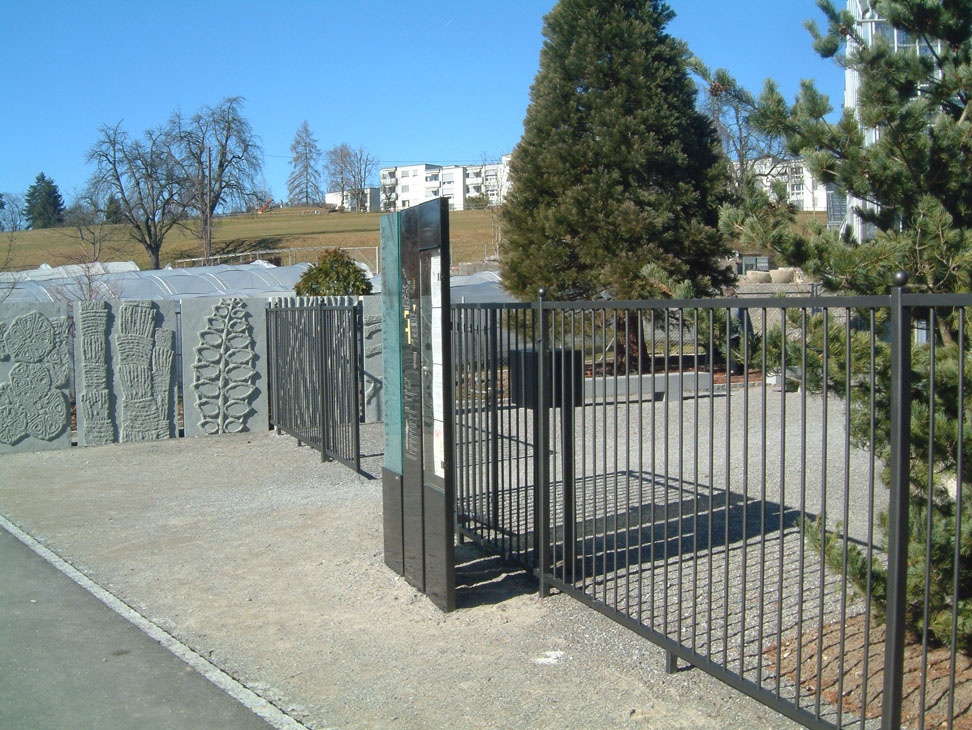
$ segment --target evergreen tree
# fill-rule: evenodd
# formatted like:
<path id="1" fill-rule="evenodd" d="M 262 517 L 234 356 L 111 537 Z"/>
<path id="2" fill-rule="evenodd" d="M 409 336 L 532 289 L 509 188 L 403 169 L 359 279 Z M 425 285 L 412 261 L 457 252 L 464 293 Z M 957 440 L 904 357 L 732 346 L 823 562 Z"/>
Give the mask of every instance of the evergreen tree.
<path id="1" fill-rule="evenodd" d="M 555 299 L 578 299 L 609 295 L 623 299 L 652 293 L 652 284 L 641 273 L 651 263 L 675 279 L 689 281 L 698 293 L 728 284 L 732 277 L 717 261 L 727 252 L 717 228 L 717 206 L 724 187 L 725 167 L 711 123 L 695 109 L 695 90 L 686 70 L 687 46 L 664 31 L 674 14 L 662 0 L 561 0 L 544 20 L 544 44 L 521 139 L 511 158 L 512 184 L 504 209 L 503 278 L 508 289 L 519 297 L 532 298 L 543 285 Z"/>
<path id="2" fill-rule="evenodd" d="M 54 181 L 42 172 L 37 175 L 34 182 L 27 190 L 25 202 L 25 213 L 30 229 L 37 229 L 53 227 L 62 223 L 65 210 L 63 200 Z"/>
<path id="3" fill-rule="evenodd" d="M 291 147 L 292 157 L 291 161 L 292 171 L 287 181 L 289 199 L 292 204 L 312 205 L 321 201 L 320 180 L 320 171 L 317 165 L 322 153 L 305 119 L 298 129 Z"/>
<path id="4" fill-rule="evenodd" d="M 972 85 L 972 0 L 875 0 L 871 4 L 885 24 L 868 40 L 850 12 L 837 10 L 829 0 L 817 0 L 829 23 L 825 34 L 808 22 L 817 52 L 859 73 L 858 106 L 846 109 L 837 123 L 829 123 L 830 103 L 810 82 L 804 82 L 795 103 L 788 106 L 771 80 L 753 107 L 750 119 L 760 130 L 784 138 L 791 152 L 805 157 L 816 179 L 836 185 L 858 201 L 856 212 L 875 232 L 865 240 L 818 228 L 805 237 L 782 231 L 781 216 L 765 206 L 725 208 L 720 219 L 723 227 L 777 249 L 786 259 L 820 277 L 827 288 L 855 294 L 886 294 L 897 268 L 910 272 L 912 289 L 932 293 L 972 292 L 972 123 L 968 105 Z M 963 323 L 955 310 L 937 307 L 931 334 L 937 377 L 932 391 L 931 346 L 914 344 L 912 361 L 911 488 L 905 622 L 911 634 L 972 651 L 972 521 L 965 517 L 958 532 L 954 484 L 961 484 L 963 502 L 972 504 L 972 429 L 966 428 L 960 444 L 958 422 L 972 412 L 972 374 L 960 370 L 960 341 L 972 342 L 972 322 Z M 845 379 L 845 331 L 832 321 L 828 332 L 819 316 L 808 322 L 808 382 L 841 395 L 850 390 L 851 438 L 886 462 L 890 446 L 890 349 L 886 342 L 872 343 L 869 332 L 851 333 L 850 384 Z M 845 560 L 842 536 L 819 525 L 808 525 L 807 535 L 833 569 L 842 571 L 863 593 L 869 576 L 877 614 L 884 612 L 886 569 L 852 545 Z M 767 334 L 770 361 L 780 362 L 782 338 L 779 330 Z M 787 343 L 788 365 L 797 366 L 803 356 L 800 348 Z M 872 344 L 875 367 L 875 394 L 867 383 Z M 831 355 L 825 371 L 819 356 L 827 343 Z M 957 577 L 958 603 L 952 601 L 953 580 Z M 875 433 L 871 434 L 871 402 L 875 407 Z M 956 565 L 955 543 L 957 531 L 961 558 Z M 959 398 L 959 382 L 964 380 L 964 400 Z M 929 311 L 914 313 L 930 322 Z M 887 39 L 897 36 L 898 50 Z"/>
<path id="5" fill-rule="evenodd" d="M 910 286 L 917 291 L 940 292 L 969 291 L 972 256 L 972 126 L 968 104 L 972 89 L 972 0 L 876 0 L 872 4 L 889 29 L 867 42 L 851 13 L 837 10 L 829 0 L 817 1 L 829 21 L 827 33 L 820 33 L 814 23 L 808 23 L 817 52 L 859 73 L 858 107 L 845 109 L 837 124 L 826 121 L 832 106 L 811 82 L 804 82 L 795 103 L 788 107 L 774 83 L 768 81 L 751 118 L 762 131 L 784 137 L 791 151 L 806 158 L 815 178 L 838 186 L 858 202 L 854 211 L 875 229 L 873 238 L 859 242 L 848 232 L 842 237 L 819 232 L 797 251 L 787 252 L 796 264 L 806 265 L 832 288 L 863 294 L 886 292 L 897 268 L 911 273 Z M 897 52 L 887 38 L 895 28 L 900 42 Z"/>

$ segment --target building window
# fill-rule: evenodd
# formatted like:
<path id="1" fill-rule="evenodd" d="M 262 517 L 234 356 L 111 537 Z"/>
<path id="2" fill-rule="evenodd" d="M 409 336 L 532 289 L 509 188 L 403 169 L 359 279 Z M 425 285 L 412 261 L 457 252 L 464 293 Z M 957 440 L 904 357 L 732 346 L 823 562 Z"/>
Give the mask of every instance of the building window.
<path id="1" fill-rule="evenodd" d="M 401 177 L 403 178 L 411 176 L 408 170 L 403 170 L 401 173 Z"/>
<path id="2" fill-rule="evenodd" d="M 442 177 L 442 181 L 445 183 L 450 183 L 454 182 L 454 173 L 444 173 Z"/>
<path id="3" fill-rule="evenodd" d="M 426 175 L 425 181 L 428 182 L 435 182 L 439 180 L 439 176 L 436 172 L 432 174 Z"/>
<path id="4" fill-rule="evenodd" d="M 845 220 L 847 212 L 847 196 L 834 190 L 827 190 L 827 214 L 828 228 L 840 230 Z"/>
<path id="5" fill-rule="evenodd" d="M 409 192 L 409 186 L 407 185 L 402 185 L 401 187 L 401 191 L 402 193 L 406 193 Z"/>

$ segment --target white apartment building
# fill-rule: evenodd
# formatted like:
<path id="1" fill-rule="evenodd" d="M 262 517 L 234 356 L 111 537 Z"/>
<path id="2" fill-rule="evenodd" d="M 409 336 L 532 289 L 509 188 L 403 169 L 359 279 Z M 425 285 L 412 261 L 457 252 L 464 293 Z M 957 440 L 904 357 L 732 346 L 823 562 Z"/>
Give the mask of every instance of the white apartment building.
<path id="1" fill-rule="evenodd" d="M 896 52 L 907 52 L 925 56 L 932 54 L 932 48 L 915 38 L 905 31 L 893 27 L 873 10 L 869 0 L 847 0 L 847 9 L 855 17 L 861 39 L 869 45 L 877 38 L 884 38 Z M 860 241 L 874 237 L 874 230 L 872 225 L 864 223 L 854 212 L 854 207 L 863 208 L 868 204 L 851 196 L 847 202 L 846 225 L 850 227 L 856 239 Z M 848 68 L 845 72 L 844 109 L 853 109 L 857 107 L 860 83 L 858 71 Z M 880 137 L 880 129 L 864 129 L 866 143 L 871 144 Z M 854 42 L 848 38 L 848 43 Z"/>
<path id="2" fill-rule="evenodd" d="M 826 213 L 828 228 L 840 229 L 844 223 L 847 205 L 846 196 L 836 190 L 835 186 L 825 184 L 815 179 L 802 158 L 786 160 L 773 156 L 766 156 L 754 161 L 754 169 L 767 191 L 773 181 L 782 180 L 786 183 L 788 202 L 798 210 L 810 213 Z"/>
<path id="3" fill-rule="evenodd" d="M 368 212 L 377 212 L 381 210 L 380 191 L 379 187 L 369 187 L 361 190 L 359 194 L 354 194 L 358 191 L 345 190 L 342 197 L 341 191 L 328 192 L 325 196 L 325 203 L 336 208 L 342 208 L 347 211 Z"/>
<path id="4" fill-rule="evenodd" d="M 380 173 L 381 209 L 387 211 L 401 210 L 440 197 L 448 199 L 450 210 L 462 211 L 471 207 L 469 199 L 473 197 L 485 196 L 491 205 L 498 205 L 504 200 L 509 188 L 509 155 L 504 155 L 499 163 L 472 165 L 449 165 L 445 166 L 425 163 L 381 168 Z"/>

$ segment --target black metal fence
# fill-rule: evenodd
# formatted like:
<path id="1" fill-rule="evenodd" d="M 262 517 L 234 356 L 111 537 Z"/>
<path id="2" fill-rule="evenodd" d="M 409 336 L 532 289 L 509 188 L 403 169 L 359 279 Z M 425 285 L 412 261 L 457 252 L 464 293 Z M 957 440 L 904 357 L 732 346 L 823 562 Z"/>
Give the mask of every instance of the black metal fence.
<path id="1" fill-rule="evenodd" d="M 288 301 L 267 309 L 270 419 L 271 425 L 321 452 L 322 459 L 333 458 L 357 471 L 361 471 L 360 444 L 361 401 L 363 396 L 360 381 L 359 353 L 361 334 L 361 313 L 357 304 L 333 304 L 322 301 L 292 307 Z"/>
<path id="2" fill-rule="evenodd" d="M 964 420 L 972 407 L 965 362 L 970 296 L 920 296 L 895 288 L 891 296 L 765 299 L 458 305 L 453 306 L 457 455 L 457 530 L 535 570 L 544 594 L 553 588 L 572 595 L 665 648 L 672 669 L 677 658 L 699 667 L 810 728 L 970 727 L 970 647 L 972 632 L 972 528 L 962 509 L 972 472 L 964 455 L 972 445 Z"/>

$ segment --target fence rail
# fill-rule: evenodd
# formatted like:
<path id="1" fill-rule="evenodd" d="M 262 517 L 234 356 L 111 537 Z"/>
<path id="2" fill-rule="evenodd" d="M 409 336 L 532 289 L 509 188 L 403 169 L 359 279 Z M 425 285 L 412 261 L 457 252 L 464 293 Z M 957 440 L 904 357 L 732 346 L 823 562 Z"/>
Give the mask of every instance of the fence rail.
<path id="1" fill-rule="evenodd" d="M 180 268 L 226 264 L 242 264 L 262 260 L 269 261 L 279 266 L 308 262 L 316 263 L 321 253 L 335 247 L 296 247 L 294 248 L 257 250 L 244 252 L 212 255 L 208 257 L 196 257 L 179 259 L 168 263 L 175 268 Z M 378 246 L 365 246 L 361 247 L 343 247 L 339 249 L 349 254 L 354 260 L 364 264 L 375 274 L 381 273 L 379 250 Z"/>
<path id="2" fill-rule="evenodd" d="M 568 593 L 662 646 L 670 655 L 702 669 L 810 728 L 969 727 L 969 635 L 972 533 L 961 502 L 969 482 L 966 373 L 966 315 L 972 296 L 922 296 L 895 290 L 892 296 L 470 305 L 453 305 L 457 452 L 457 530 L 536 571 L 544 594 L 552 588 Z M 932 334 L 926 344 L 912 344 L 915 325 Z"/>
<path id="3" fill-rule="evenodd" d="M 320 451 L 323 459 L 333 458 L 357 471 L 361 471 L 360 445 L 361 391 L 359 360 L 359 341 L 361 337 L 361 314 L 357 304 L 328 304 L 323 301 L 299 306 L 272 306 L 267 309 L 267 319 L 270 392 L 270 423 L 279 430 Z"/>

